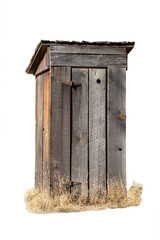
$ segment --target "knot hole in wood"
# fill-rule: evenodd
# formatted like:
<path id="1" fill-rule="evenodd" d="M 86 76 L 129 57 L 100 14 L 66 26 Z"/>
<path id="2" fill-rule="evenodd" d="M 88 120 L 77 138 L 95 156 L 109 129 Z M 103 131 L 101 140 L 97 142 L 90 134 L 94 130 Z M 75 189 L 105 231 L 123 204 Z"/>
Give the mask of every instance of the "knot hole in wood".
<path id="1" fill-rule="evenodd" d="M 124 113 L 120 113 L 119 116 L 120 119 L 122 120 L 126 120 L 126 115 Z"/>
<path id="2" fill-rule="evenodd" d="M 100 84 L 101 82 L 101 80 L 99 79 L 97 79 L 97 83 Z"/>

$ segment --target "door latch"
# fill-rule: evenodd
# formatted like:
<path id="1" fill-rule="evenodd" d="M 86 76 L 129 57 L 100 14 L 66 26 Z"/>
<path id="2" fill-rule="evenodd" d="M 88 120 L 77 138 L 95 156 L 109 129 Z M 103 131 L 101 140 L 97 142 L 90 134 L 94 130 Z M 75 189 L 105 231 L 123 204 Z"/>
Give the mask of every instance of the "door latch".
<path id="1" fill-rule="evenodd" d="M 77 88 L 78 87 L 83 85 L 80 83 L 75 82 L 71 81 L 67 82 L 62 82 L 63 85 L 70 86 L 76 90 Z"/>

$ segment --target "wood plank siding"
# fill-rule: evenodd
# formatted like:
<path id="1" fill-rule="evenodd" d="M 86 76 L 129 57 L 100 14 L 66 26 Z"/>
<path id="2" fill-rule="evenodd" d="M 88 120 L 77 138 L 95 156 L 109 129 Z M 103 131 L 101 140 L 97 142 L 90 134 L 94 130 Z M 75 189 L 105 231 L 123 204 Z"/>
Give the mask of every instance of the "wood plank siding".
<path id="1" fill-rule="evenodd" d="M 41 75 L 42 78 L 43 76 L 44 86 L 44 103 L 43 127 L 43 189 L 45 189 L 48 193 L 50 190 L 50 114 L 51 96 L 50 87 L 51 83 L 50 80 L 50 76 L 49 72 L 47 72 Z"/>
<path id="2" fill-rule="evenodd" d="M 117 177 L 118 179 L 122 179 L 123 182 L 126 183 L 126 122 L 125 118 L 126 112 L 126 69 L 122 68 L 108 68 L 108 79 L 107 106 L 107 145 L 108 143 L 107 156 L 108 182 L 111 177 Z"/>
<path id="3" fill-rule="evenodd" d="M 50 164 L 51 178 L 51 186 L 54 188 L 58 181 L 59 174 L 60 174 L 60 178 L 64 177 L 64 179 L 70 178 L 70 102 L 71 88 L 63 84 L 63 82 L 68 82 L 71 78 L 71 71 L 70 67 L 52 67 L 51 86 L 51 119 L 50 142 L 51 147 L 50 156 L 50 160 L 51 166 Z"/>
<path id="4" fill-rule="evenodd" d="M 83 194 L 87 195 L 88 181 L 88 69 L 78 68 L 73 68 L 72 71 L 72 81 L 76 83 L 81 83 L 81 86 L 76 89 L 76 90 L 72 88 L 72 153 L 71 158 L 72 156 L 71 169 L 71 180 L 75 182 L 80 182 L 83 189 Z"/>
<path id="5" fill-rule="evenodd" d="M 66 54 L 62 53 L 60 54 L 51 52 L 51 60 L 52 66 L 63 66 L 82 67 L 101 67 L 112 66 L 123 67 L 127 67 L 127 65 L 126 54 L 118 55 L 104 55 L 98 54 L 100 55 L 92 54 Z"/>
<path id="6" fill-rule="evenodd" d="M 36 79 L 36 101 L 35 99 L 36 105 L 36 109 L 35 118 L 36 116 L 35 123 L 35 131 L 36 129 L 35 136 L 35 187 L 41 189 L 42 189 L 43 185 L 43 118 L 44 110 L 43 112 L 44 103 L 43 105 L 44 93 L 44 82 L 42 76 L 38 76 Z"/>
<path id="7" fill-rule="evenodd" d="M 92 54 L 90 55 L 97 54 L 110 54 L 114 55 L 121 54 L 126 54 L 126 47 L 111 47 L 93 46 L 70 46 L 56 45 L 52 45 L 50 49 L 53 54 L 57 53 L 72 54 L 70 53 L 79 54 Z"/>
<path id="8" fill-rule="evenodd" d="M 29 65 L 26 71 L 36 76 L 36 93 L 35 136 L 35 188 L 42 189 L 49 193 L 51 189 L 55 190 L 58 186 L 59 181 L 62 177 L 71 187 L 76 183 L 80 183 L 77 187 L 78 194 L 83 189 L 83 193 L 86 197 L 95 193 L 95 188 L 106 193 L 107 185 L 111 178 L 115 177 L 122 180 L 126 185 L 126 81 L 127 59 L 128 54 L 134 46 L 134 42 L 121 42 L 117 43 L 103 42 L 65 42 L 61 41 L 55 42 L 45 41 L 41 41 L 37 47 Z"/>
<path id="9" fill-rule="evenodd" d="M 102 191 L 106 189 L 106 69 L 89 69 L 89 183 L 90 193 L 95 192 L 95 188 L 99 187 Z"/>

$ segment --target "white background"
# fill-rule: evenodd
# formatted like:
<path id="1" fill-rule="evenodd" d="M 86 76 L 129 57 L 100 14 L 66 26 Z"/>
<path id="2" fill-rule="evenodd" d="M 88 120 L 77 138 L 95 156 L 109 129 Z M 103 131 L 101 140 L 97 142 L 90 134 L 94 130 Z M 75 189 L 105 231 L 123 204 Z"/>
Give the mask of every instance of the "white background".
<path id="1" fill-rule="evenodd" d="M 15 239 L 19 240 L 52 239 L 113 239 L 134 240 L 147 239 L 160 240 L 160 234 L 160 177 L 159 173 L 160 169 L 160 76 L 159 72 L 160 64 L 159 56 L 160 52 L 160 24 L 159 1 L 137 0 L 131 1 L 127 0 L 93 1 L 79 1 L 73 0 L 59 1 L 9 0 L 1 0 L 0 11 L 1 22 L 0 35 L 0 153 L 0 236 L 2 240 Z M 104 41 L 136 41 L 134 48 L 128 57 L 127 86 L 127 182 L 129 188 L 133 180 L 143 184 L 144 188 L 142 204 L 138 207 L 122 209 L 63 214 L 48 214 L 40 215 L 28 213 L 25 208 L 23 197 L 26 190 L 34 185 L 34 140 L 35 83 L 34 76 L 25 74 L 26 68 L 37 44 L 41 39 L 48 40 L 73 40 Z"/>

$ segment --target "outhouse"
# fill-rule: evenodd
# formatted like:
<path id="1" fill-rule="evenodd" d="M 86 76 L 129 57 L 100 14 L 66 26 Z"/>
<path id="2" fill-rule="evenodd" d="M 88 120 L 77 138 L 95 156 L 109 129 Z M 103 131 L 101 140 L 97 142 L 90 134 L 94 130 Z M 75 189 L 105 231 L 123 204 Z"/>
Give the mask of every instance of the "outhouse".
<path id="1" fill-rule="evenodd" d="M 35 180 L 35 187 L 49 191 L 54 188 L 57 178 L 57 171 L 71 187 L 87 181 L 87 190 L 92 191 L 93 186 L 97 186 L 101 189 L 105 190 L 108 182 L 113 177 L 120 179 L 126 184 L 126 81 L 127 59 L 128 54 L 134 46 L 134 42 L 92 42 L 46 41 L 42 40 L 38 45 L 26 71 L 29 74 L 35 75 L 36 83 L 36 119 L 35 124 L 36 128 Z"/>

